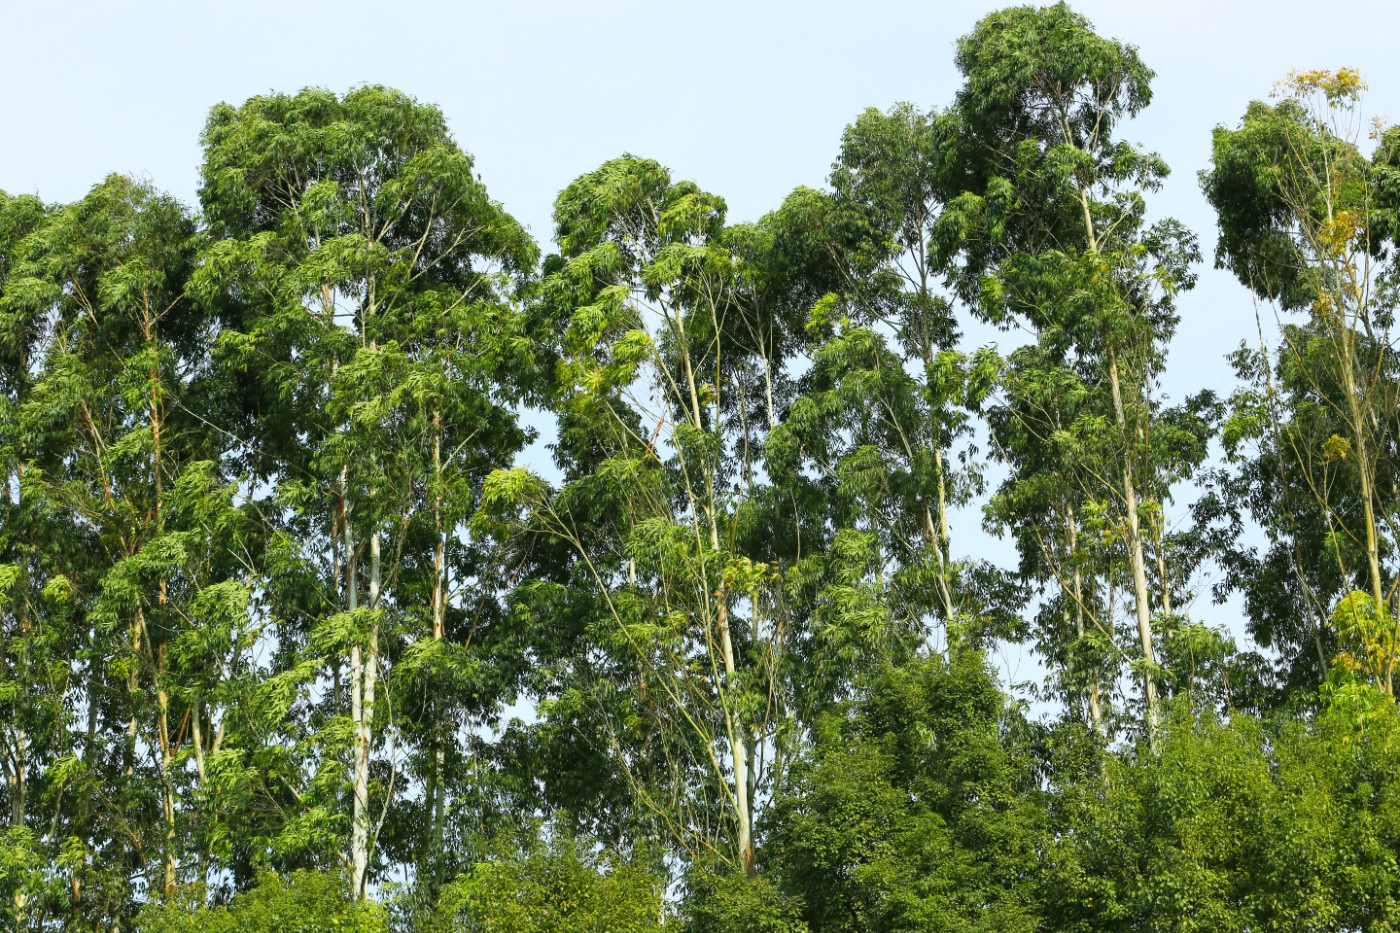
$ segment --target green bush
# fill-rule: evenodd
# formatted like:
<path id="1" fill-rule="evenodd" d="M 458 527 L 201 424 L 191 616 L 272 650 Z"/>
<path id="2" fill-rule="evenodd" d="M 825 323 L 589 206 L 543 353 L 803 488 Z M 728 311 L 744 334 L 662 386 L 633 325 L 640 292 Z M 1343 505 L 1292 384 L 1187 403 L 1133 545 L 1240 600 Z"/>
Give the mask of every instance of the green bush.
<path id="1" fill-rule="evenodd" d="M 446 887 L 431 930 L 417 933 L 670 933 L 676 928 L 664 915 L 664 879 L 638 861 L 598 852 L 571 839 L 556 839 L 545 842 L 534 842 L 523 851 L 478 863 L 469 873 Z"/>
<path id="2" fill-rule="evenodd" d="M 346 896 L 347 885 L 339 875 L 311 872 L 298 872 L 288 877 L 268 876 L 255 888 L 238 896 L 226 907 L 193 907 L 189 904 L 169 904 L 148 907 L 140 913 L 137 924 L 138 933 L 387 933 L 387 922 L 384 910 L 374 903 L 352 903 Z"/>

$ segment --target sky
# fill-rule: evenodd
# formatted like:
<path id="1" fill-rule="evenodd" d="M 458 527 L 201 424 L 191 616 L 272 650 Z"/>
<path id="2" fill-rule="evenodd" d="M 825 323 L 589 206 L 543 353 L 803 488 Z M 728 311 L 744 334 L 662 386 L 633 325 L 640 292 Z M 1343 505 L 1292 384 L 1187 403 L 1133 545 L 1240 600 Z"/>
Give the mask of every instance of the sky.
<path id="1" fill-rule="evenodd" d="M 37 194 L 48 201 L 74 201 L 111 171 L 143 176 L 191 205 L 196 205 L 201 128 L 211 105 L 316 85 L 340 91 L 365 83 L 390 85 L 442 109 L 459 143 L 470 152 L 489 191 L 549 248 L 553 197 L 573 179 L 625 151 L 652 158 L 728 200 L 731 221 L 757 220 L 797 185 L 822 186 L 845 128 L 863 109 L 909 101 L 925 107 L 946 105 L 958 87 L 953 44 L 998 3 L 711 0 L 527 0 L 453 3 L 267 0 L 161 2 L 0 0 L 0 191 Z M 1203 387 L 1227 393 L 1233 381 L 1224 354 L 1257 334 L 1254 303 L 1229 275 L 1211 268 L 1216 228 L 1195 176 L 1208 165 L 1212 127 L 1236 124 L 1250 100 L 1263 98 L 1292 69 L 1357 67 L 1370 83 L 1367 110 L 1400 121 L 1400 5 L 1352 0 L 1117 2 L 1085 0 L 1072 4 L 1102 34 L 1134 44 L 1156 75 L 1153 103 L 1122 135 L 1162 154 L 1174 173 L 1150 204 L 1153 216 L 1177 216 L 1198 234 L 1205 257 L 1199 286 L 1180 300 L 1181 321 L 1165 382 L 1175 399 Z M 974 516 L 967 523 L 967 551 L 977 552 L 979 530 Z"/>
<path id="2" fill-rule="evenodd" d="M 211 105 L 314 85 L 341 91 L 362 83 L 385 83 L 442 108 L 460 144 L 473 155 L 488 190 L 548 246 L 552 200 L 572 179 L 625 151 L 652 158 L 728 200 L 731 220 L 756 220 L 798 185 L 821 186 L 836 154 L 841 131 L 861 110 L 907 100 L 925 107 L 945 105 L 959 84 L 952 62 L 954 42 L 998 3 L 833 2 L 554 0 L 441 3 L 281 2 L 44 2 L 0 0 L 0 87 L 0 190 L 73 201 L 110 172 L 142 175 L 192 205 L 197 199 L 200 130 Z M 1175 171 L 1151 211 L 1180 218 L 1199 234 L 1207 259 L 1198 290 L 1185 298 L 1168 390 L 1180 395 L 1196 386 L 1227 388 L 1231 377 L 1222 354 L 1254 331 L 1254 305 L 1228 275 L 1210 269 L 1215 227 L 1195 177 L 1208 164 L 1211 127 L 1236 123 L 1246 106 L 1294 68 L 1357 66 L 1370 81 L 1369 109 L 1400 119 L 1400 6 L 1354 0 L 1144 3 L 1085 1 L 1073 5 L 1103 34 L 1135 44 L 1157 75 L 1153 105 L 1125 129 L 1126 137 L 1161 153 Z"/>

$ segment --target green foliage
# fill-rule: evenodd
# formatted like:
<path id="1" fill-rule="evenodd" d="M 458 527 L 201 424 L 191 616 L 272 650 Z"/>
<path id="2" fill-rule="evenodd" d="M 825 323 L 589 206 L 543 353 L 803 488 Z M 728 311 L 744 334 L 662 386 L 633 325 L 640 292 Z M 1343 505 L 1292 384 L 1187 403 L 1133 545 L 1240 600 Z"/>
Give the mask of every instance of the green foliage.
<path id="1" fill-rule="evenodd" d="M 1369 595 L 1370 615 L 1394 617 L 1396 474 L 1394 458 L 1400 378 L 1395 341 L 1393 138 L 1376 132 L 1380 144 L 1370 160 L 1360 150 L 1360 104 L 1364 84 L 1356 71 L 1293 72 L 1276 90 L 1277 104 L 1251 103 L 1237 128 L 1215 128 L 1211 166 L 1199 179 L 1220 220 L 1215 262 L 1282 313 L 1307 315 L 1302 323 L 1281 319 L 1273 347 L 1267 346 L 1262 322 L 1258 347 L 1243 345 L 1232 358 L 1242 385 L 1230 400 L 1230 417 L 1223 436 L 1229 465 L 1213 478 L 1212 518 L 1228 529 L 1239 528 L 1245 512 L 1269 532 L 1268 548 L 1226 548 L 1222 560 L 1249 604 L 1252 635 L 1284 653 L 1284 684 L 1316 689 L 1339 651 L 1389 693 L 1397 654 L 1389 633 L 1364 632 L 1353 591 Z"/>
<path id="2" fill-rule="evenodd" d="M 1161 736 L 1156 755 L 1110 758 L 1102 780 L 1063 787 L 1055 811 L 1057 840 L 1046 860 L 1046 909 L 1056 930 L 1120 930 L 1388 929 L 1397 916 L 1396 890 L 1389 874 L 1394 858 L 1395 711 L 1390 703 L 1380 719 L 1357 720 L 1341 706 L 1332 707 L 1315 724 L 1236 717 L 1225 721 L 1178 706 Z"/>
<path id="3" fill-rule="evenodd" d="M 251 889 L 233 899 L 227 906 L 209 907 L 180 903 L 148 907 L 138 915 L 135 929 L 140 933 L 388 933 L 386 913 L 377 905 L 351 902 L 346 899 L 344 879 L 334 874 L 302 871 L 284 877 L 265 876 Z"/>
<path id="4" fill-rule="evenodd" d="M 801 916 L 800 905 L 784 894 L 767 874 L 750 874 L 709 871 L 696 866 L 686 878 L 686 898 L 683 910 L 685 933 L 719 933 L 740 928 L 755 933 L 807 933 L 810 929 Z"/>
<path id="5" fill-rule="evenodd" d="M 602 930 L 618 933 L 665 933 L 677 928 L 667 917 L 663 898 L 666 880 L 639 861 L 601 852 L 578 841 L 556 838 L 545 842 L 535 841 L 522 852 L 513 852 L 473 865 L 464 876 L 446 886 L 435 918 L 416 927 L 426 933 L 456 931 L 471 933 L 585 933 Z"/>
<path id="6" fill-rule="evenodd" d="M 630 153 L 580 175 L 558 194 L 551 256 L 493 199 L 438 109 L 381 85 L 259 96 L 208 114 L 198 215 L 146 182 L 112 175 L 71 205 L 0 194 L 0 923 L 18 930 L 387 930 L 849 933 L 944 930 L 1396 930 L 1400 920 L 1400 717 L 1394 702 L 1400 610 L 1400 371 L 1394 350 L 1400 131 L 1379 129 L 1369 157 L 1357 140 L 1361 77 L 1352 70 L 1297 72 L 1232 128 L 1218 128 L 1203 187 L 1221 219 L 1216 261 L 1286 315 L 1274 340 L 1232 354 L 1239 384 L 1229 398 L 1161 394 L 1181 299 L 1197 280 L 1194 234 L 1148 209 L 1168 170 L 1156 153 L 1125 142 L 1127 123 L 1150 103 L 1152 74 L 1131 44 L 1103 37 L 1064 3 L 992 12 L 955 46 L 962 84 L 946 107 L 866 109 L 844 130 L 826 188 L 799 188 L 756 222 L 732 223 L 724 198 Z M 1028 645 L 1045 664 L 1046 721 L 1032 722 L 987 665 L 1008 642 Z M 1187 615 L 1210 565 L 1223 571 L 1215 595 L 1243 592 L 1248 641 Z M 966 552 L 964 523 L 978 506 L 986 530 L 1016 545 L 1014 568 Z M 967 344 L 969 322 L 1025 332 L 1010 349 Z M 534 425 L 546 436 L 554 470 L 529 461 Z M 1173 499 L 1195 484 L 1189 528 Z"/>
<path id="7" fill-rule="evenodd" d="M 1029 748 L 1023 744 L 1025 728 L 983 668 L 980 657 L 969 651 L 951 667 L 935 660 L 887 670 L 876 676 L 859 702 L 821 722 L 811 754 L 766 823 L 765 867 L 782 893 L 801 906 L 801 914 L 812 931 L 1029 930 L 1037 928 L 1033 884 L 1039 851 L 1047 842 L 1045 809 Z"/>

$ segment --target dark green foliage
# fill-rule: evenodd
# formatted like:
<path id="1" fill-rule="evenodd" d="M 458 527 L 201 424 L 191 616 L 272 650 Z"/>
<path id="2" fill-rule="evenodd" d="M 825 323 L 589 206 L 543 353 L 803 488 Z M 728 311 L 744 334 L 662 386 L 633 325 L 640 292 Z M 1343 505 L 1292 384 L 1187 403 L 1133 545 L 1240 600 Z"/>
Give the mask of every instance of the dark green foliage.
<path id="1" fill-rule="evenodd" d="M 950 667 L 936 658 L 877 674 L 858 703 L 821 721 L 811 753 L 765 823 L 765 869 L 785 896 L 797 902 L 811 931 L 1035 930 L 1034 884 L 1038 852 L 1048 841 L 1045 810 L 1032 751 L 1024 742 L 1027 731 L 982 666 L 981 656 L 967 651 Z"/>

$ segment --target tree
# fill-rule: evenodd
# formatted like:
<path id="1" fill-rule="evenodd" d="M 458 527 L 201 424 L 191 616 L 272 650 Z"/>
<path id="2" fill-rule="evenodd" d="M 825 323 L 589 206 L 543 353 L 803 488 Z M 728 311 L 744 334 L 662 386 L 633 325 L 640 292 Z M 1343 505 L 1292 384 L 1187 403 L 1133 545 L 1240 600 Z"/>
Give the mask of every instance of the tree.
<path id="1" fill-rule="evenodd" d="M 1391 694 L 1397 655 L 1395 566 L 1397 492 L 1394 465 L 1400 384 L 1393 324 L 1396 303 L 1391 255 L 1395 233 L 1395 155 L 1400 138 L 1393 129 L 1380 134 L 1378 150 L 1369 161 L 1359 150 L 1363 83 L 1355 70 L 1295 72 L 1277 89 L 1278 104 L 1252 103 L 1237 129 L 1215 129 L 1212 168 L 1200 180 L 1221 221 L 1216 260 L 1281 315 L 1277 347 L 1256 349 L 1240 348 L 1235 365 L 1245 386 L 1235 395 L 1228 439 L 1235 474 L 1223 489 L 1235 509 L 1248 509 L 1263 524 L 1271 542 L 1264 556 L 1237 551 L 1240 587 L 1246 591 L 1255 636 L 1286 650 L 1288 666 L 1316 686 L 1336 656 Z M 1283 323 L 1282 313 L 1305 313 L 1303 323 Z"/>
<path id="2" fill-rule="evenodd" d="M 901 104 L 884 113 L 869 109 L 847 128 L 832 176 L 832 191 L 818 230 L 830 255 L 830 292 L 812 303 L 807 329 L 814 346 L 814 364 L 775 436 L 772 457 L 785 484 L 798 483 L 804 469 L 818 475 L 833 531 L 866 553 L 868 599 L 889 614 L 896 641 L 934 639 L 938 624 L 950 650 L 1010 631 L 1005 614 L 999 620 L 986 566 L 953 559 L 950 513 L 971 500 L 981 483 L 967 440 L 975 415 L 995 379 L 999 363 L 993 350 L 965 354 L 956 350 L 959 331 L 952 305 L 938 286 L 946 268 L 929 241 L 947 195 L 947 151 L 935 130 L 938 117 Z"/>
<path id="3" fill-rule="evenodd" d="M 776 802 L 763 826 L 767 839 L 763 868 L 779 892 L 801 907 L 801 915 L 812 932 L 918 930 L 1029 930 L 1038 928 L 1034 883 L 1038 850 L 1044 845 L 1045 808 L 1036 791 L 1035 765 L 1026 741 L 1030 732 L 989 677 L 979 652 L 965 651 L 948 664 L 936 656 L 878 673 L 864 687 L 858 700 L 824 718 L 794 782 Z"/>
<path id="4" fill-rule="evenodd" d="M 0 606 L 4 606 L 0 634 L 4 641 L 3 694 L 6 700 L 6 727 L 0 740 L 0 766 L 3 770 L 10 828 L 25 825 L 33 727 L 25 722 L 35 679 L 33 610 L 23 604 L 31 597 L 27 583 L 38 554 L 26 542 L 25 498 L 20 488 L 25 473 L 24 451 L 19 441 L 18 410 L 25 402 L 33 383 L 32 362 L 43 324 L 35 308 L 14 294 L 13 271 L 20 243 L 43 222 L 47 209 L 36 197 L 11 197 L 0 191 L 0 334 L 4 335 L 0 369 L 0 468 L 5 484 L 3 530 L 0 535 Z"/>
<path id="5" fill-rule="evenodd" d="M 1157 537 L 1159 554 L 1164 540 L 1148 526 L 1176 475 L 1150 456 L 1157 413 L 1153 392 L 1176 321 L 1174 297 L 1194 284 L 1195 239 L 1175 220 L 1145 224 L 1146 194 L 1156 189 L 1168 170 L 1159 157 L 1116 139 L 1117 124 L 1149 104 L 1151 73 L 1132 47 L 1094 34 L 1086 20 L 1062 4 L 1042 9 L 1016 7 L 987 16 L 958 45 L 956 63 L 966 79 L 945 125 L 962 160 L 958 194 L 940 219 L 935 236 L 945 254 L 958 257 L 957 290 L 985 319 L 1002 324 L 1024 319 L 1054 365 L 1075 371 L 1096 396 L 1094 404 L 1113 425 L 1115 435 L 1109 461 L 1102 466 L 1097 498 L 1111 505 L 1122 534 L 1140 651 L 1139 668 L 1146 726 L 1150 734 L 1157 717 L 1159 676 L 1153 632 L 1153 594 L 1148 582 L 1148 540 Z M 1164 554 L 1157 562 L 1163 613 L 1169 616 L 1172 567 Z"/>
<path id="6" fill-rule="evenodd" d="M 784 315 L 791 307 L 761 258 L 783 248 L 780 221 L 766 220 L 754 228 L 725 228 L 723 201 L 644 159 L 625 155 L 576 180 L 559 195 L 555 213 L 561 255 L 547 259 L 541 311 L 558 337 L 553 403 L 561 424 L 556 460 L 565 477 L 558 490 L 524 470 L 498 473 L 489 485 L 486 518 L 512 528 L 542 556 L 554 548 L 553 571 L 523 585 L 515 596 L 523 617 L 553 627 L 562 619 L 573 627 L 553 645 L 541 708 L 547 721 L 589 730 L 591 746 L 610 750 L 616 776 L 635 804 L 640 836 L 695 856 L 709 852 L 736 868 L 752 867 L 754 815 L 781 768 L 791 695 L 789 649 L 796 636 L 784 568 L 805 550 L 794 506 L 764 482 L 762 453 L 784 402 L 787 357 L 799 332 Z"/>
<path id="7" fill-rule="evenodd" d="M 195 226 L 186 208 L 147 185 L 114 175 L 77 203 L 54 211 L 18 247 L 7 303 L 37 324 L 27 396 L 17 410 L 22 468 L 19 503 L 32 533 L 43 534 L 50 545 L 27 566 L 25 612 L 42 621 L 45 671 L 33 679 L 52 692 L 46 704 L 54 728 L 45 786 L 50 845 L 62 854 L 54 868 L 68 874 L 70 920 L 110 913 L 139 882 L 168 898 L 175 892 L 182 856 L 204 848 L 189 835 L 207 830 L 198 805 L 185 809 L 181 798 L 200 800 L 206 792 L 204 762 L 212 732 L 196 684 L 218 682 L 223 661 L 238 651 L 238 625 L 247 590 L 235 554 L 241 536 L 230 485 L 217 469 L 219 442 L 197 413 L 208 384 L 209 318 L 183 294 L 193 265 Z M 197 775 L 190 775 L 185 742 L 192 742 Z M 209 546 L 218 532 L 231 553 Z"/>
<path id="8" fill-rule="evenodd" d="M 320 769 L 348 750 L 350 884 L 356 897 L 365 897 L 379 833 L 398 794 L 400 742 L 421 743 L 411 766 L 428 793 L 411 851 L 428 871 L 443 838 L 448 753 L 466 716 L 491 717 L 510 688 L 510 658 L 481 653 L 497 638 L 488 545 L 462 537 L 485 473 L 508 462 L 527 439 L 512 410 L 524 348 L 511 295 L 536 262 L 535 246 L 521 227 L 489 196 L 437 111 L 395 91 L 370 85 L 340 97 L 320 89 L 252 99 L 241 107 L 216 106 L 206 124 L 202 200 L 211 235 L 197 286 L 226 319 L 216 353 L 230 379 L 245 381 L 236 455 L 246 466 L 271 533 L 265 611 L 276 620 L 281 669 L 298 700 L 292 712 L 311 772 L 290 780 L 315 786 L 314 806 L 334 814 L 340 789 Z M 311 803 L 293 786 L 304 815 Z"/>
<path id="9" fill-rule="evenodd" d="M 176 904 L 146 908 L 138 917 L 136 928 L 140 933 L 333 933 L 383 933 L 389 929 L 384 910 L 377 905 L 358 903 L 345 897 L 343 880 L 332 873 L 299 872 L 286 877 L 266 876 L 251 890 L 234 898 L 229 905 L 211 908 L 200 905 Z"/>
<path id="10" fill-rule="evenodd" d="M 621 933 L 660 933 L 677 928 L 668 918 L 664 900 L 665 880 L 639 860 L 621 858 L 612 853 L 598 853 L 574 839 L 556 838 L 545 841 L 534 839 L 521 851 L 506 852 L 502 857 L 481 861 L 447 888 L 437 917 L 425 925 L 427 933 L 465 930 L 474 933 L 587 933 L 601 929 Z"/>

